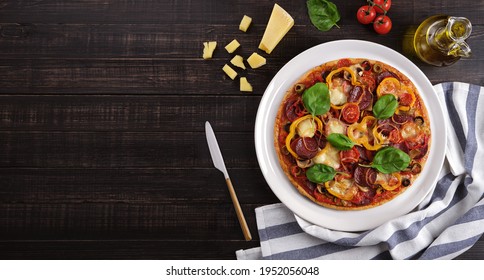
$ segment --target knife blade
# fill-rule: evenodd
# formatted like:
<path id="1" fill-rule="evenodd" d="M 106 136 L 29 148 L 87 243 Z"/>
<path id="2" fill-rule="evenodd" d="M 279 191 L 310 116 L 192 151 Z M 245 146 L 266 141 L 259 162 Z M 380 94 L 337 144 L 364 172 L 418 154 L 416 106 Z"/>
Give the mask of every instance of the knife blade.
<path id="1" fill-rule="evenodd" d="M 213 163 L 216 168 L 223 173 L 225 178 L 226 182 L 236 213 L 238 219 L 244 235 L 246 241 L 250 241 L 252 239 L 251 234 L 245 219 L 243 212 L 241 208 L 233 186 L 228 174 L 217 140 L 214 132 L 209 122 L 206 120 L 205 126 L 206 136 L 209 149 Z"/>
<path id="2" fill-rule="evenodd" d="M 224 174 L 225 179 L 229 178 L 229 177 L 223 158 L 216 138 L 213 130 L 208 120 L 205 124 L 206 136 L 208 145 L 212 160 L 215 167 Z"/>

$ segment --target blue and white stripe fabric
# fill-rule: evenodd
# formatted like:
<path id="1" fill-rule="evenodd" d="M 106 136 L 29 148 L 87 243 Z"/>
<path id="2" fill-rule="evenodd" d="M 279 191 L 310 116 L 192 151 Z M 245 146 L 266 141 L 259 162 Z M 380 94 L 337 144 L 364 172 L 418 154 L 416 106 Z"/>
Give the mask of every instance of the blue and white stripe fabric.
<path id="1" fill-rule="evenodd" d="M 281 204 L 268 205 L 256 209 L 257 225 L 261 243 L 261 247 L 236 251 L 237 259 L 452 259 L 464 252 L 474 245 L 484 231 L 484 87 L 455 82 L 438 84 L 434 86 L 446 113 L 448 128 L 446 159 L 434 191 L 411 213 L 390 221 L 374 229 L 360 233 L 335 231 L 311 224 L 296 216 Z"/>

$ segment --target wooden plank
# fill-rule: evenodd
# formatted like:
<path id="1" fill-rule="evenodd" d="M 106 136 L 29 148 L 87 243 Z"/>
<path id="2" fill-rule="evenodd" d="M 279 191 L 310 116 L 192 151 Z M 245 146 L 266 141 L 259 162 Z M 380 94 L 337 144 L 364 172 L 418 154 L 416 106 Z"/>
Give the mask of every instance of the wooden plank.
<path id="1" fill-rule="evenodd" d="M 108 259 L 121 260 L 150 260 L 154 259 L 169 260 L 185 260 L 189 259 L 204 260 L 235 259 L 235 251 L 242 249 L 247 249 L 260 246 L 259 241 L 225 240 L 162 240 L 151 240 L 147 241 L 139 240 L 113 241 L 114 240 L 93 240 L 53 241 L 0 241 L 0 259 L 46 259 L 63 260 L 68 259 L 79 260 L 104 260 Z"/>
<path id="2" fill-rule="evenodd" d="M 218 240 L 188 240 L 184 241 L 176 240 L 151 240 L 147 241 L 139 240 L 125 240 L 121 241 L 105 240 L 42 241 L 36 241 L 28 240 L 26 241 L 0 241 L 0 259 L 72 259 L 76 260 L 81 259 L 87 260 L 96 259 L 113 259 L 117 260 L 132 259 L 164 259 L 186 260 L 189 259 L 206 259 L 210 260 L 225 259 L 235 259 L 235 251 L 242 249 L 248 249 L 261 246 L 259 242 L 255 240 L 250 242 L 235 240 L 222 241 Z M 481 241 L 468 251 L 457 257 L 457 259 L 464 260 L 483 260 L 482 254 L 484 241 Z"/>
<path id="3" fill-rule="evenodd" d="M 0 94 L 131 94 L 135 95 L 146 94 L 169 95 L 179 94 L 184 95 L 248 95 L 239 91 L 239 81 L 231 79 L 223 73 L 222 68 L 227 61 L 217 60 L 208 62 L 200 60 L 185 62 L 174 60 L 115 60 L 109 59 L 93 60 L 5 60 L 0 59 L 0 88 Z M 269 81 L 283 63 L 274 63 L 269 66 L 258 69 L 247 73 L 248 80 L 254 84 L 254 94 L 262 95 Z M 197 70 L 197 74 L 192 73 Z"/>
<path id="4" fill-rule="evenodd" d="M 0 60 L 0 85 L 0 94 L 131 94 L 135 95 L 146 94 L 169 95 L 177 94 L 184 95 L 248 95 L 239 91 L 238 80 L 231 80 L 220 70 L 227 61 L 220 60 L 207 62 L 203 61 L 185 62 L 174 61 L 102 60 L 89 61 L 75 60 Z M 477 68 L 484 69 L 484 60 L 475 60 L 470 59 L 461 61 L 449 67 L 438 68 L 417 62 L 433 84 L 446 81 L 458 81 L 479 84 L 483 84 L 481 72 L 471 70 Z M 247 76 L 254 87 L 253 95 L 262 95 L 273 76 L 278 72 L 287 61 L 283 60 L 275 61 L 270 60 L 268 64 L 259 69 L 243 71 L 241 75 Z M 192 75 L 193 71 L 197 71 L 197 75 Z M 462 75 L 456 73 L 466 73 Z"/>
<path id="5" fill-rule="evenodd" d="M 258 247 L 254 208 L 277 201 L 260 172 L 254 151 L 253 124 L 258 103 L 269 81 L 286 62 L 309 47 L 332 40 L 357 38 L 379 43 L 401 52 L 401 42 L 407 28 L 422 21 L 427 15 L 443 13 L 469 17 L 475 28 L 468 41 L 475 55 L 448 68 L 435 68 L 416 62 L 433 83 L 458 80 L 482 85 L 484 81 L 480 69 L 484 69 L 482 38 L 484 34 L 483 1 L 470 4 L 448 0 L 395 2 L 390 13 L 395 27 L 388 36 L 377 36 L 371 28 L 356 23 L 355 12 L 363 4 L 353 1 L 337 1 L 341 14 L 340 27 L 322 33 L 310 24 L 304 3 L 286 0 L 277 1 L 294 16 L 296 24 L 271 55 L 265 55 L 269 63 L 261 69 L 244 71 L 256 90 L 251 94 L 238 92 L 238 83 L 227 78 L 220 69 L 231 56 L 223 50 L 223 45 L 236 37 L 243 44 L 237 53 L 247 56 L 256 49 L 274 3 L 261 1 L 169 1 L 87 0 L 81 1 L 27 0 L 23 1 L 5 0 L 0 3 L 0 179 L 0 259 L 234 259 L 236 249 Z M 205 119 L 212 122 L 255 240 L 251 242 L 244 241 L 220 172 L 213 168 L 205 141 L 203 126 Z M 221 44 L 212 61 L 201 60 L 201 41 L 216 40 Z M 460 259 L 482 259 L 483 238 Z M 237 26 L 243 14 L 253 16 L 254 22 L 247 34 L 238 31 Z"/>
<path id="6" fill-rule="evenodd" d="M 228 42 L 235 37 L 244 45 L 237 53 L 247 57 L 255 50 L 260 36 L 249 35 L 245 37 L 236 35 L 237 31 L 225 26 L 217 26 L 214 37 L 206 36 L 203 30 L 212 27 L 200 27 L 185 40 L 177 40 L 178 33 L 190 25 L 176 25 L 171 29 L 164 28 L 162 34 L 154 25 L 141 25 L 138 30 L 136 25 L 123 25 L 97 26 L 71 25 L 61 26 L 51 25 L 40 25 L 40 30 L 24 38 L 3 38 L 3 44 L 0 44 L 0 94 L 120 94 L 199 95 L 222 94 L 243 95 L 238 89 L 238 80 L 232 81 L 221 70 L 222 66 L 228 62 L 231 56 L 223 50 L 224 43 L 217 49 L 214 60 L 206 61 L 201 58 L 201 42 L 215 38 L 221 42 Z M 254 87 L 254 94 L 261 95 L 272 78 L 287 61 L 306 49 L 322 42 L 321 32 L 300 26 L 296 26 L 281 43 L 271 55 L 266 55 L 268 64 L 259 69 L 238 70 L 239 74 L 247 77 Z M 469 42 L 475 54 L 469 59 L 463 59 L 451 67 L 439 68 L 426 65 L 414 59 L 416 63 L 430 79 L 432 83 L 457 80 L 476 84 L 482 84 L 482 77 L 478 71 L 472 71 L 473 67 L 484 68 L 484 57 L 477 54 L 484 52 L 484 45 L 478 43 L 484 35 L 484 26 L 477 26 Z M 375 37 L 374 33 L 365 26 L 355 25 L 354 30 L 329 31 L 325 41 L 337 39 L 354 38 L 352 32 L 360 32 L 362 38 L 379 43 L 401 52 L 402 48 L 401 40 L 405 32 L 404 28 L 398 27 L 388 36 Z M 456 78 L 455 73 L 467 73 Z"/>
<path id="7" fill-rule="evenodd" d="M 6 58 L 20 58 L 24 59 L 31 58 L 86 58 L 91 60 L 98 58 L 148 58 L 152 60 L 163 59 L 202 59 L 203 41 L 216 40 L 219 45 L 214 54 L 214 58 L 231 58 L 230 54 L 225 51 L 224 46 L 235 38 L 242 44 L 242 48 L 252 51 L 257 51 L 256 42 L 260 41 L 263 31 L 244 33 L 238 30 L 238 26 L 214 25 L 172 24 L 168 25 L 146 24 L 37 24 L 22 25 L 15 23 L 5 23 L 0 25 L 4 33 L 1 39 L 2 56 Z M 182 32 L 184 35 L 182 40 L 180 36 Z"/>
<path id="8" fill-rule="evenodd" d="M 254 0 L 238 1 L 226 1 L 196 2 L 162 1 L 96 0 L 59 2 L 54 0 L 28 0 L 24 1 L 6 0 L 1 3 L 0 16 L 4 22 L 44 22 L 83 23 L 89 22 L 102 23 L 176 23 L 187 22 L 195 24 L 208 24 L 215 23 L 238 24 L 244 14 L 249 14 L 255 19 L 257 23 L 266 24 L 274 3 Z M 431 14 L 446 14 L 450 11 L 455 15 L 468 17 L 476 24 L 484 24 L 483 18 L 479 14 L 484 8 L 484 3 L 477 1 L 470 5 L 464 5 L 459 1 L 443 0 L 442 1 L 394 2 L 389 15 L 400 23 L 415 23 L 421 21 Z M 291 14 L 295 17 L 295 21 L 309 24 L 306 7 L 303 3 L 287 0 L 281 0 L 277 2 Z M 355 15 L 358 8 L 363 3 L 352 1 L 337 1 L 336 3 L 342 18 L 341 27 L 348 22 L 356 21 Z"/>
<path id="9" fill-rule="evenodd" d="M 32 204 L 26 203 L 0 204 L 2 211 L 0 215 L 0 240 L 123 240 L 127 239 L 140 240 L 245 240 L 232 203 L 228 201 L 224 203 L 191 202 L 174 204 L 163 203 L 158 204 L 140 203 L 60 203 Z M 249 227 L 253 235 L 257 237 L 254 209 L 263 205 L 255 204 L 241 204 L 242 208 Z"/>
<path id="10" fill-rule="evenodd" d="M 123 95 L 113 96 L 85 96 L 77 95 L 20 96 L 0 96 L 0 131 L 101 131 L 124 131 L 139 132 L 143 131 L 174 132 L 204 132 L 204 121 L 210 121 L 216 132 L 253 132 L 255 116 L 260 102 L 260 96 L 249 94 L 238 96 L 167 95 L 162 97 L 156 96 L 127 96 Z"/>
<path id="11" fill-rule="evenodd" d="M 483 256 L 482 252 L 484 252 L 484 236 L 480 236 L 482 237 L 478 240 L 476 244 L 463 254 L 457 257 L 456 259 L 461 260 L 484 260 L 484 256 Z"/>
<path id="12" fill-rule="evenodd" d="M 7 204 L 114 204 L 143 204 L 147 207 L 156 207 L 160 205 L 181 205 L 200 204 L 204 203 L 208 205 L 219 204 L 230 204 L 230 197 L 222 173 L 214 168 L 155 168 L 145 168 L 141 169 L 131 168 L 108 169 L 104 168 L 88 169 L 69 168 L 49 169 L 13 168 L 0 168 L 0 180 L 3 186 L 0 190 L 0 203 Z M 230 168 L 229 172 L 240 203 L 265 204 L 270 204 L 278 201 L 266 183 L 259 169 L 250 169 Z"/>
<path id="13" fill-rule="evenodd" d="M 73 168 L 79 167 L 90 168 L 101 167 L 105 168 L 124 167 L 151 168 L 173 168 L 212 167 L 211 159 L 206 141 L 205 133 L 201 132 L 64 132 L 10 132 L 0 132 L 0 167 Z M 253 133 L 243 133 L 225 132 L 216 134 L 228 168 L 258 168 L 253 137 Z"/>
<path id="14" fill-rule="evenodd" d="M 226 52 L 223 47 L 235 38 L 240 42 L 241 46 L 237 53 L 247 57 L 254 51 L 259 51 L 257 46 L 264 31 L 264 26 L 255 26 L 251 32 L 245 33 L 238 30 L 237 25 L 196 25 L 184 23 L 167 25 L 143 24 L 41 24 L 20 25 L 16 23 L 5 23 L 0 25 L 3 31 L 0 48 L 2 58 L 33 59 L 39 58 L 48 59 L 68 58 L 72 59 L 133 58 L 144 58 L 152 60 L 200 60 L 203 48 L 202 41 L 215 40 L 219 44 L 214 54 L 214 59 L 228 60 L 233 56 Z M 333 30 L 323 33 L 311 26 L 305 25 L 295 25 L 272 54 L 266 57 L 280 59 L 294 56 L 305 49 L 320 43 L 323 34 L 327 41 L 342 39 L 353 39 L 353 32 L 360 33 L 359 39 L 371 41 L 386 45 L 400 52 L 402 51 L 402 40 L 409 26 L 401 24 L 393 27 L 392 32 L 385 36 L 376 36 L 373 30 L 367 26 L 352 22 L 345 29 Z M 478 43 L 484 36 L 484 26 L 476 25 L 468 41 L 476 54 L 484 50 L 484 46 Z M 481 56 L 474 56 L 473 60 L 484 60 Z M 180 39 L 180 34 L 184 35 L 183 40 Z"/>

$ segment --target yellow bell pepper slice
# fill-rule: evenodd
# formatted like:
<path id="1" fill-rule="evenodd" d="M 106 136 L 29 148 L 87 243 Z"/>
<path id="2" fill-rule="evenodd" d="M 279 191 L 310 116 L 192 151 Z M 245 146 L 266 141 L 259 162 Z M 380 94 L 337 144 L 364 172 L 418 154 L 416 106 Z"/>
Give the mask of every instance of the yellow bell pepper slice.
<path id="1" fill-rule="evenodd" d="M 351 200 L 356 195 L 358 191 L 358 187 L 353 184 L 354 181 L 350 179 L 343 179 L 340 181 L 336 181 L 334 180 L 325 182 L 325 187 L 329 193 L 336 197 L 341 199 L 344 200 Z"/>
<path id="2" fill-rule="evenodd" d="M 390 180 L 378 180 L 377 179 L 376 184 L 379 184 L 384 189 L 388 191 L 392 191 L 396 189 L 401 186 L 402 179 L 400 174 L 397 172 L 398 173 L 394 173 L 384 176 L 388 176 L 395 177 L 394 179 L 398 180 L 399 181 L 395 184 L 390 185 L 388 181 Z"/>
<path id="3" fill-rule="evenodd" d="M 377 88 L 377 96 L 380 97 L 385 94 L 392 94 L 399 100 L 403 94 L 407 93 L 410 94 L 412 100 L 411 100 L 410 104 L 406 105 L 401 105 L 396 109 L 399 111 L 408 111 L 414 104 L 416 100 L 415 94 L 411 88 L 403 84 L 397 79 L 393 77 L 387 77 L 381 82 Z"/>
<path id="4" fill-rule="evenodd" d="M 311 118 L 316 122 L 318 127 L 317 130 L 322 131 L 323 125 L 321 120 L 317 117 L 313 117 L 313 116 L 309 114 L 301 117 L 295 120 L 291 125 L 289 130 L 289 134 L 287 135 L 285 140 L 286 148 L 288 151 L 294 158 L 299 159 L 298 155 L 294 152 L 290 146 L 291 141 L 293 137 L 294 137 L 296 133 L 296 129 L 298 125 L 298 124 L 307 119 Z"/>
<path id="5" fill-rule="evenodd" d="M 375 122 L 376 124 L 376 119 L 372 116 L 365 116 L 360 123 L 355 123 L 351 125 L 347 128 L 347 134 L 350 139 L 356 144 L 363 145 L 366 149 L 371 150 L 377 150 L 382 147 L 382 143 L 377 141 L 373 131 L 375 129 L 372 129 L 372 133 L 374 137 L 374 144 L 370 144 L 370 141 L 368 137 L 369 132 L 367 122 Z"/>
<path id="6" fill-rule="evenodd" d="M 354 85 L 359 85 L 356 75 L 353 70 L 349 67 L 341 67 L 330 72 L 327 77 L 326 79 L 326 83 L 329 85 L 331 85 L 332 79 L 333 76 L 343 71 L 347 71 L 351 74 L 352 80 L 351 78 L 351 83 Z"/>
<path id="7" fill-rule="evenodd" d="M 399 80 L 393 77 L 388 77 L 384 79 L 383 79 L 381 83 L 378 85 L 377 90 L 377 96 L 380 97 L 385 94 L 392 94 L 397 98 L 398 98 L 398 94 L 396 94 L 400 91 L 401 87 L 401 84 Z"/>
<path id="8" fill-rule="evenodd" d="M 415 103 L 416 99 L 415 93 L 414 92 L 410 87 L 403 85 L 399 93 L 399 97 L 402 96 L 404 95 L 402 94 L 409 94 L 411 97 L 411 101 L 409 105 L 400 105 L 398 108 L 399 111 L 409 111 Z"/>

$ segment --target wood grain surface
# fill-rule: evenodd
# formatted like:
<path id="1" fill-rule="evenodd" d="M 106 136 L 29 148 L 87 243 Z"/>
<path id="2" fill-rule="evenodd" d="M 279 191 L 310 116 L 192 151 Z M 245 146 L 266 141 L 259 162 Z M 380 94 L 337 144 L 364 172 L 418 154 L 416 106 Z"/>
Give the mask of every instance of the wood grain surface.
<path id="1" fill-rule="evenodd" d="M 0 259 L 234 259 L 236 250 L 259 246 L 254 209 L 260 206 L 278 202 L 260 172 L 254 148 L 253 133 L 257 108 L 266 86 L 281 67 L 300 52 L 318 44 L 339 39 L 358 39 L 372 41 L 402 52 L 402 41 L 408 28 L 435 14 L 445 14 L 468 17 L 473 24 L 473 32 L 468 40 L 473 52 L 472 56 L 446 68 L 433 67 L 414 60 L 434 84 L 446 81 L 458 81 L 484 85 L 484 1 L 394 1 L 390 13 L 394 27 L 389 35 L 379 36 L 366 26 L 358 24 L 355 18 L 356 11 L 365 1 L 334 1 L 341 14 L 340 28 L 334 28 L 327 32 L 318 31 L 309 21 L 305 1 L 276 1 L 295 18 L 295 25 L 267 59 L 267 64 L 261 68 L 242 71 L 254 87 L 254 93 L 239 92 L 237 81 L 232 81 L 220 69 L 232 57 L 222 47 L 236 38 L 243 46 L 236 52 L 246 57 L 256 50 L 273 7 L 274 1 L 164 1 L 92 0 L 78 1 L 0 0 Z M 254 241 L 245 242 L 222 174 L 213 167 L 204 134 L 204 123 L 208 120 L 212 123 Z M 459 257 L 463 259 L 484 259 L 484 238 Z M 202 41 L 216 40 L 219 44 L 212 60 L 202 60 Z M 254 19 L 246 34 L 237 29 L 244 13 Z"/>

